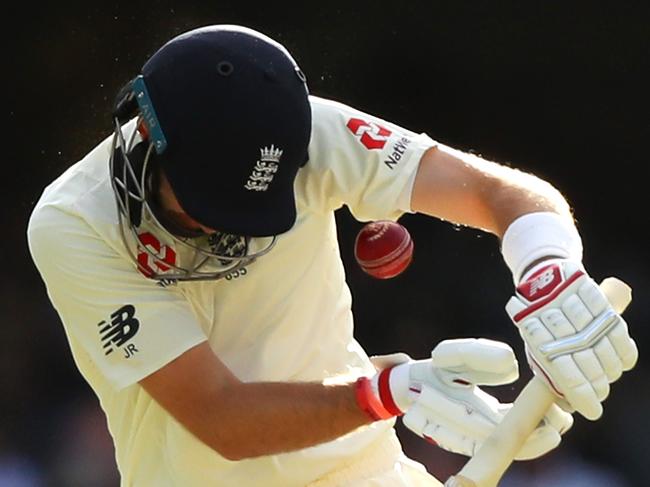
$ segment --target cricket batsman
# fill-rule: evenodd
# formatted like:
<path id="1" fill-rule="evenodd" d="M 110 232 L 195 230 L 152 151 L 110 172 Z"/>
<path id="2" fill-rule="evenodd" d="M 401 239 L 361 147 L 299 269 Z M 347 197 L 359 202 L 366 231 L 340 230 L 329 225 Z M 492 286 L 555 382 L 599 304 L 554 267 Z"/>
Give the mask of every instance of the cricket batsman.
<path id="1" fill-rule="evenodd" d="M 487 231 L 499 237 L 504 258 L 517 287 L 506 308 L 524 339 L 530 366 L 557 394 L 557 403 L 521 449 L 518 458 L 536 458 L 557 446 L 576 412 L 593 421 L 599 418 L 611 384 L 635 365 L 638 353 L 626 325 L 582 266 L 582 244 L 566 200 L 555 188 L 535 176 L 452 149 L 429 138 L 343 104 L 310 95 L 305 76 L 285 47 L 258 32 L 239 26 L 213 25 L 182 33 L 158 49 L 118 94 L 112 115 L 113 133 L 47 187 L 33 210 L 28 227 L 29 249 L 62 322 L 77 367 L 98 398 L 108 422 L 123 486 L 151 487 L 434 486 L 441 484 L 420 465 L 404 456 L 393 426 L 398 415 L 413 433 L 449 451 L 471 456 L 509 409 L 478 386 L 510 383 L 518 377 L 517 363 L 508 345 L 485 339 L 446 340 L 432 346 L 431 357 L 416 361 L 403 353 L 370 358 L 353 336 L 351 300 L 338 247 L 334 212 L 345 204 L 359 221 L 395 220 L 408 211 Z"/>

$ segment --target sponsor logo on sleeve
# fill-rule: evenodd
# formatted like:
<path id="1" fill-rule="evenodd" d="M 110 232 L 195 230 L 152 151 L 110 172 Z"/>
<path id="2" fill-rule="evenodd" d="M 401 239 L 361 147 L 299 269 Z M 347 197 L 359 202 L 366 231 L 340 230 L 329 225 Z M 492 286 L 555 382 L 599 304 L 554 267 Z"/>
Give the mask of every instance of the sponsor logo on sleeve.
<path id="1" fill-rule="evenodd" d="M 389 169 L 393 170 L 396 165 L 401 161 L 408 146 L 412 141 L 410 138 L 403 136 L 392 146 L 392 151 L 384 162 L 384 163 Z"/>
<path id="2" fill-rule="evenodd" d="M 112 353 L 116 349 L 121 348 L 124 354 L 124 358 L 131 358 L 138 350 L 135 344 L 129 343 L 137 333 L 140 325 L 139 321 L 135 316 L 135 306 L 128 304 L 123 306 L 111 314 L 108 321 L 103 320 L 97 324 L 104 351 L 106 356 Z"/>
<path id="3" fill-rule="evenodd" d="M 360 141 L 368 150 L 376 150 L 383 149 L 388 139 L 392 133 L 390 130 L 372 121 L 367 121 L 357 118 L 351 118 L 347 123 L 347 127 Z"/>
<path id="4" fill-rule="evenodd" d="M 390 136 L 394 134 L 392 131 L 374 122 L 364 120 L 357 118 L 351 118 L 347 123 L 347 127 L 364 146 L 369 150 L 380 150 L 384 148 Z M 389 169 L 393 170 L 402 159 L 408 147 L 411 143 L 412 139 L 406 136 L 401 136 L 393 145 L 390 152 L 387 157 L 383 162 Z"/>

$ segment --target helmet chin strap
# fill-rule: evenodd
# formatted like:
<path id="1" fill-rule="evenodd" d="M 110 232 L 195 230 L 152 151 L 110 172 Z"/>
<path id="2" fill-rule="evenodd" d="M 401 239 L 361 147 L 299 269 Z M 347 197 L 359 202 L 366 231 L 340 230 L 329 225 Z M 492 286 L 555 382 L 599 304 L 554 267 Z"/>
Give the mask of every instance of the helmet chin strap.
<path id="1" fill-rule="evenodd" d="M 130 256 L 138 268 L 143 269 L 139 263 L 137 255 L 146 252 L 150 261 L 158 264 L 156 268 L 165 270 L 160 272 L 146 272 L 147 277 L 165 284 L 181 281 L 210 280 L 221 279 L 250 264 L 273 248 L 277 240 L 276 236 L 268 237 L 269 241 L 258 250 L 251 253 L 251 242 L 262 240 L 218 232 L 214 234 L 188 234 L 187 230 L 178 228 L 171 220 L 166 218 L 156 197 L 156 172 L 153 145 L 144 141 L 134 128 L 125 127 L 116 119 L 110 159 L 111 182 L 116 199 L 121 237 Z M 140 243 L 140 228 L 145 220 L 154 227 L 154 232 L 164 236 L 166 241 L 172 242 L 174 247 L 184 250 L 183 254 L 189 256 L 190 265 L 182 266 L 163 259 L 147 246 Z M 133 130 L 126 138 L 124 130 Z"/>

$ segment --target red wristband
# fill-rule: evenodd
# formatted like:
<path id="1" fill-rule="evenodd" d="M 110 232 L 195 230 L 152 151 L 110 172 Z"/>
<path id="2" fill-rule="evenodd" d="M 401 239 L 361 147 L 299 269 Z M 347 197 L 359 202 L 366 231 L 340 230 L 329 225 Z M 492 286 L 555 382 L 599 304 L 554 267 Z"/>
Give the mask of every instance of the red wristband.
<path id="1" fill-rule="evenodd" d="M 384 420 L 396 416 L 387 410 L 373 392 L 371 382 L 368 377 L 360 377 L 355 384 L 355 391 L 357 404 L 373 421 Z"/>

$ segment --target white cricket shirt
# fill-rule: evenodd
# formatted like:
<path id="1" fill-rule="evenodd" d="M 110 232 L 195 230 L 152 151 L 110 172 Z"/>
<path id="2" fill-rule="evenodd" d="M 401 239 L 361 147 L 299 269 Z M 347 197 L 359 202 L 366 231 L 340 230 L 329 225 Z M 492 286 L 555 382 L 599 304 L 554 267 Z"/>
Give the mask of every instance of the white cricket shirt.
<path id="1" fill-rule="evenodd" d="M 206 339 L 217 356 L 243 381 L 320 381 L 343 376 L 350 379 L 375 372 L 364 351 L 354 338 L 351 299 L 338 249 L 334 210 L 346 204 L 358 220 L 396 219 L 409 209 L 410 193 L 422 152 L 436 143 L 428 138 L 338 103 L 311 96 L 313 123 L 308 162 L 298 173 L 295 185 L 298 218 L 293 228 L 280 236 L 272 251 L 227 279 L 163 287 L 139 273 L 120 238 L 116 203 L 109 179 L 110 136 L 46 188 L 30 219 L 28 235 L 32 256 L 45 282 L 49 296 L 62 321 L 77 366 L 98 397 L 114 441 L 123 486 L 265 486 L 302 486 L 341 466 L 374 443 L 392 434 L 393 421 L 378 422 L 327 443 L 295 452 L 235 462 L 226 460 L 194 437 L 147 394 L 137 382 Z M 171 244 L 145 225 L 141 229 L 151 250 L 171 259 L 179 256 Z"/>

